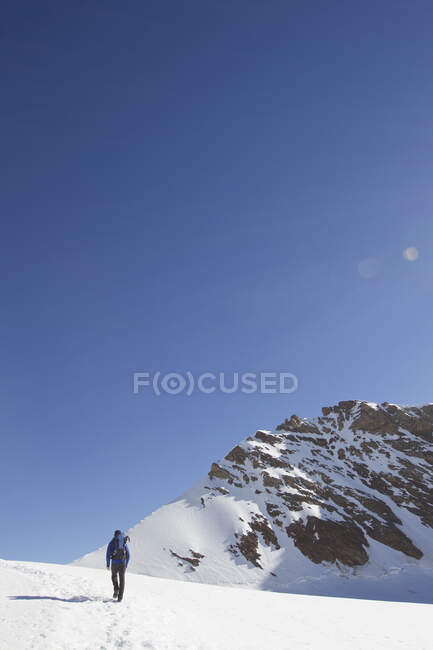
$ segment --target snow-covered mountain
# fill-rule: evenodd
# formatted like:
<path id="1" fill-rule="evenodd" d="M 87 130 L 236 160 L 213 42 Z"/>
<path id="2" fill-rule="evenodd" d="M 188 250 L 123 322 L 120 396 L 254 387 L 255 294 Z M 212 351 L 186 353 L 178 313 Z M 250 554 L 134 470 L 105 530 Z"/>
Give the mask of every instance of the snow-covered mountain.
<path id="1" fill-rule="evenodd" d="M 261 430 L 239 443 L 219 463 L 213 463 L 207 476 L 178 499 L 159 509 L 128 531 L 131 539 L 132 571 L 153 576 L 217 584 L 247 586 L 271 590 L 321 593 L 319 585 L 324 584 L 323 593 L 328 593 L 332 581 L 342 584 L 341 577 L 363 579 L 418 569 L 429 572 L 433 569 L 433 404 L 403 407 L 387 403 L 377 404 L 360 401 L 346 401 L 332 407 L 323 407 L 321 417 L 301 419 L 295 415 L 272 431 Z M 104 547 L 75 561 L 75 565 L 90 567 L 104 566 L 105 551 Z"/>

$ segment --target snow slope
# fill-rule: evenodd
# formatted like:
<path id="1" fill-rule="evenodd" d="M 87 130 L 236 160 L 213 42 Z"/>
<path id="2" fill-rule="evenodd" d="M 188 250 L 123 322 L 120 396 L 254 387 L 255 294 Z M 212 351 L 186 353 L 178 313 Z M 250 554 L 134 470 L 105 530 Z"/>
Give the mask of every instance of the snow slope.
<path id="1" fill-rule="evenodd" d="M 127 532 L 131 539 L 131 571 L 153 576 L 212 584 L 243 586 L 275 591 L 377 598 L 376 578 L 401 574 L 401 585 L 420 575 L 433 587 L 433 405 L 410 407 L 352 401 L 324 408 L 322 417 L 303 419 L 294 416 L 272 431 L 259 431 L 242 441 L 212 468 L 206 477 L 181 497 L 156 511 Z M 104 567 L 106 546 L 73 562 L 76 566 Z M 408 599 L 405 589 L 394 597 Z"/>
<path id="2" fill-rule="evenodd" d="M 153 649 L 218 650 L 312 649 L 353 650 L 428 650 L 431 646 L 430 618 L 433 606 L 425 604 L 399 603 L 281 594 L 182 582 L 128 574 L 124 602 L 112 602 L 110 576 L 106 571 L 79 567 L 7 561 L 0 561 L 0 648 L 7 650 L 108 650 L 112 648 Z"/>

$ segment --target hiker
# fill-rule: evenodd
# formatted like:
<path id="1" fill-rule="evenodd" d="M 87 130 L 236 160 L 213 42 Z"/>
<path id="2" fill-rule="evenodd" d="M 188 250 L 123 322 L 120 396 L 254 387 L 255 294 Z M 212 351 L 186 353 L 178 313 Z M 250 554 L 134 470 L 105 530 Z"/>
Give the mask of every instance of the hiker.
<path id="1" fill-rule="evenodd" d="M 106 555 L 107 570 L 110 570 L 110 560 L 111 562 L 111 568 L 112 580 L 114 589 L 113 598 L 121 602 L 123 598 L 125 579 L 125 572 L 129 562 L 130 555 L 127 543 L 129 541 L 129 537 L 124 535 L 120 530 L 116 530 L 113 538 L 108 545 Z"/>

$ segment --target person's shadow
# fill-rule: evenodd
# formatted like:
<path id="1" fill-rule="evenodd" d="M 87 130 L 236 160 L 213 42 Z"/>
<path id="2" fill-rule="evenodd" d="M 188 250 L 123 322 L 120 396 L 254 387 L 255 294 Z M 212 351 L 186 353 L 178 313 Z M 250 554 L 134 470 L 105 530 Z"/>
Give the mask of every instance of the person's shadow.
<path id="1" fill-rule="evenodd" d="M 70 598 L 62 598 L 51 596 L 26 596 L 10 596 L 9 599 L 12 600 L 46 600 L 59 601 L 69 603 L 94 602 L 112 602 L 112 599 L 96 598 L 91 598 L 84 596 L 78 596 Z"/>

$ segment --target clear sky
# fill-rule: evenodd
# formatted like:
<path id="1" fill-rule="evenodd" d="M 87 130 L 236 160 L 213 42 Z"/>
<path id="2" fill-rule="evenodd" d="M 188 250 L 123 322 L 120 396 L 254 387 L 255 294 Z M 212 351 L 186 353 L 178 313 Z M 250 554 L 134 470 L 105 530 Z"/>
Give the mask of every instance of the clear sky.
<path id="1" fill-rule="evenodd" d="M 315 417 L 322 407 L 346 399 L 416 403 L 433 401 L 432 383 L 433 213 L 433 101 L 432 2 L 370 2 L 238 0 L 14 2 L 3 8 L 1 35 L 1 230 L 0 487 L 2 492 L 0 558 L 66 562 L 106 542 L 115 528 L 126 529 L 194 484 L 239 440 L 261 428 L 272 428 L 292 413 Z M 150 389 L 132 393 L 132 372 L 182 372 L 289 371 L 297 375 L 300 387 L 292 394 L 154 395 Z M 418 248 L 419 258 L 408 262 L 401 253 L 409 246 Z"/>

